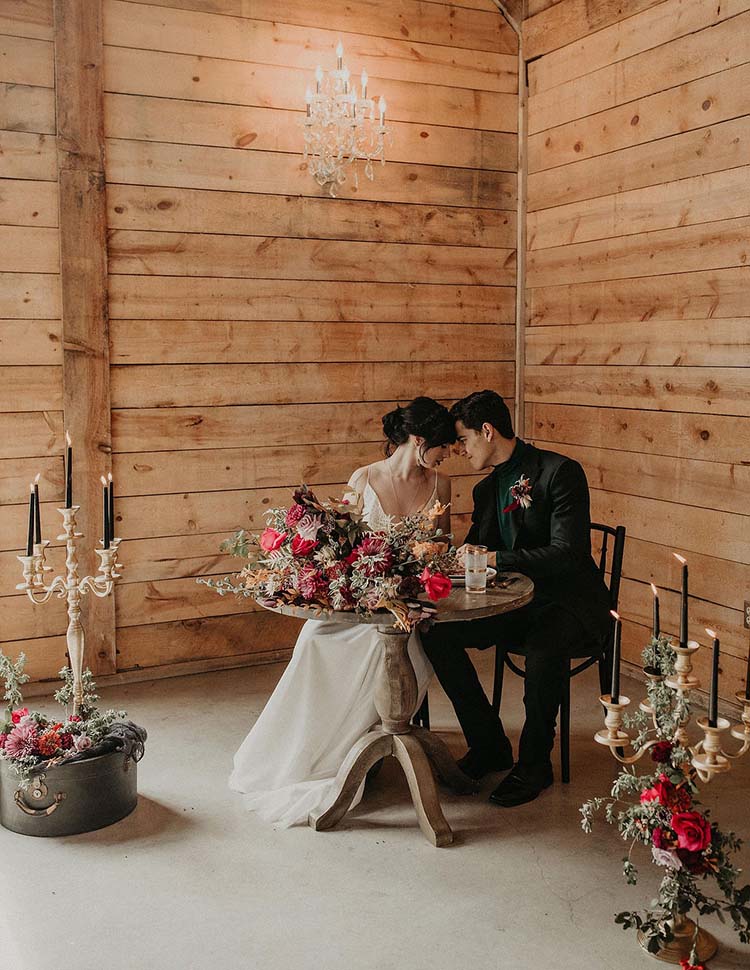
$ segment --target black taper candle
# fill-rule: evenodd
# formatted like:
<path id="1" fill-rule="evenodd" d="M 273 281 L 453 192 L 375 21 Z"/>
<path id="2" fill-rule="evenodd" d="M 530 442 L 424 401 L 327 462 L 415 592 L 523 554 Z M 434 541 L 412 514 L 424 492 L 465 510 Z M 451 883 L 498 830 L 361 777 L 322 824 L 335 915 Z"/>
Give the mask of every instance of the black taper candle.
<path id="1" fill-rule="evenodd" d="M 66 431 L 66 441 L 67 445 L 66 450 L 65 473 L 66 484 L 65 489 L 65 508 L 71 508 L 73 503 L 72 488 L 72 444 L 70 436 Z"/>
<path id="2" fill-rule="evenodd" d="M 678 554 L 674 554 L 682 566 L 681 597 L 681 614 L 679 644 L 681 648 L 687 647 L 688 639 L 688 568 L 686 560 Z"/>
<path id="3" fill-rule="evenodd" d="M 708 726 L 716 728 L 718 719 L 718 689 L 720 646 L 720 642 L 714 631 L 706 628 L 706 631 L 713 639 L 712 667 L 708 709 Z"/>
<path id="4" fill-rule="evenodd" d="M 108 477 L 109 482 L 108 489 L 109 515 L 110 540 L 113 540 L 115 536 L 115 521 L 114 498 L 113 476 L 109 472 Z"/>
<path id="5" fill-rule="evenodd" d="M 40 511 L 39 488 L 39 475 L 37 475 L 34 481 L 34 494 L 35 516 L 35 543 L 41 543 L 41 524 Z"/>
<path id="6" fill-rule="evenodd" d="M 110 548 L 110 532 L 109 509 L 109 500 L 107 482 L 103 475 L 100 479 L 103 487 L 103 548 Z"/>
<path id="7" fill-rule="evenodd" d="M 612 662 L 611 699 L 611 703 L 615 704 L 619 704 L 620 678 L 621 626 L 621 621 L 619 615 L 611 610 L 611 614 L 615 620 Z"/>
<path id="8" fill-rule="evenodd" d="M 651 587 L 653 595 L 653 637 L 658 638 L 660 634 L 660 608 L 658 591 L 656 586 L 652 582 Z"/>
<path id="9" fill-rule="evenodd" d="M 35 497 L 33 485 L 30 483 L 28 525 L 27 538 L 26 555 L 30 557 L 33 553 L 33 546 L 35 515 Z"/>

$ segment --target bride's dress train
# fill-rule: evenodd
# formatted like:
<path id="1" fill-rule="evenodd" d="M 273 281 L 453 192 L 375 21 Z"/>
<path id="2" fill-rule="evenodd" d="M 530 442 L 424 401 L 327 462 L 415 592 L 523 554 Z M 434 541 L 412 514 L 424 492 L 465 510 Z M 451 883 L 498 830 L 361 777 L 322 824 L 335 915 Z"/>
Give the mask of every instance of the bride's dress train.
<path id="1" fill-rule="evenodd" d="M 325 620 L 306 621 L 295 645 L 292 658 L 265 708 L 234 757 L 234 769 L 229 780 L 230 788 L 244 794 L 246 807 L 257 811 L 264 820 L 286 827 L 307 822 L 308 815 L 324 806 L 332 795 L 336 774 L 353 744 L 379 721 L 374 702 L 375 683 L 383 661 L 383 650 L 375 627 Z M 420 704 L 433 672 L 423 650 L 416 630 L 409 636 L 408 649 L 417 679 Z M 367 484 L 363 496 L 364 517 L 373 531 L 384 527 L 386 519 L 374 490 Z M 434 492 L 425 507 L 429 507 L 436 497 Z M 362 785 L 353 803 L 361 799 Z"/>

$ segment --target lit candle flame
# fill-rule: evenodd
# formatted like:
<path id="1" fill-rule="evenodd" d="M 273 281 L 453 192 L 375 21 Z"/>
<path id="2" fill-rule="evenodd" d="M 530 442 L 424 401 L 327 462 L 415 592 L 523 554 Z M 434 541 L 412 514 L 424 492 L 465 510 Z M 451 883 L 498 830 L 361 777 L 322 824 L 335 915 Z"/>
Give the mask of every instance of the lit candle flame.
<path id="1" fill-rule="evenodd" d="M 620 616 L 615 610 L 611 610 L 610 613 L 614 619 L 615 618 L 618 622 L 621 618 Z"/>
<path id="2" fill-rule="evenodd" d="M 30 493 L 33 494 L 34 490 L 33 483 L 30 483 L 29 485 Z"/>
<path id="3" fill-rule="evenodd" d="M 705 628 L 705 629 L 707 633 L 712 639 L 716 639 L 717 638 L 717 634 L 712 630 L 708 628 Z"/>
<path id="4" fill-rule="evenodd" d="M 99 477 L 101 482 L 106 488 L 107 482 L 107 481 L 103 475 Z"/>
<path id="5" fill-rule="evenodd" d="M 687 561 L 686 559 L 679 554 L 675 553 L 673 553 L 674 557 L 683 565 L 685 565 Z"/>
<path id="6" fill-rule="evenodd" d="M 69 448 L 72 444 L 72 442 L 71 437 L 68 431 L 66 430 L 65 434 L 66 442 Z"/>
<path id="7" fill-rule="evenodd" d="M 39 483 L 40 479 L 40 473 L 37 473 L 37 474 L 34 479 L 34 483 L 37 484 Z"/>
<path id="8" fill-rule="evenodd" d="M 109 482 L 111 482 L 113 481 L 113 477 L 111 472 L 109 472 L 107 477 L 108 477 Z"/>
<path id="9" fill-rule="evenodd" d="M 658 590 L 654 583 L 653 582 L 649 585 L 651 585 L 651 589 L 654 596 L 655 597 L 659 596 L 658 595 Z"/>

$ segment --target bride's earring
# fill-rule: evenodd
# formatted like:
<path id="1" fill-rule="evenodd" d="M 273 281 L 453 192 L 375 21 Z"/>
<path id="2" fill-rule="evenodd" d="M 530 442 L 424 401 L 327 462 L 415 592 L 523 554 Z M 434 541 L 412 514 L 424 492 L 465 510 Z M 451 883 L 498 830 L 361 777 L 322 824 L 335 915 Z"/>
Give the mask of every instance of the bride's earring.
<path id="1" fill-rule="evenodd" d="M 423 444 L 417 447 L 417 465 L 422 468 L 426 468 L 427 466 L 425 459 L 427 447 Z"/>

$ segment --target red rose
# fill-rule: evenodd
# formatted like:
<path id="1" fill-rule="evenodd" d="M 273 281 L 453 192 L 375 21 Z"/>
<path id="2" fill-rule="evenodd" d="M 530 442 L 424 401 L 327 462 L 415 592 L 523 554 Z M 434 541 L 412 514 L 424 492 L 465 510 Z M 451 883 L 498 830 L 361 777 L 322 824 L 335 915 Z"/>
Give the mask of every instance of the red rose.
<path id="1" fill-rule="evenodd" d="M 677 837 L 678 848 L 693 852 L 703 852 L 711 843 L 711 831 L 710 824 L 704 816 L 694 811 L 682 811 L 672 815 L 670 824 Z"/>
<path id="2" fill-rule="evenodd" d="M 294 556 L 304 556 L 308 554 L 320 544 L 316 540 L 304 539 L 298 535 L 293 538 L 291 546 Z"/>
<path id="3" fill-rule="evenodd" d="M 681 970 L 706 970 L 705 965 L 701 963 L 699 964 L 692 964 L 689 959 L 681 959 L 680 964 Z"/>
<path id="4" fill-rule="evenodd" d="M 278 550 L 283 543 L 287 536 L 287 532 L 281 533 L 274 529 L 270 528 L 266 528 L 260 537 L 259 543 L 261 548 L 266 552 L 272 552 Z"/>
<path id="5" fill-rule="evenodd" d="M 662 773 L 652 788 L 644 790 L 639 797 L 642 804 L 651 801 L 656 801 L 666 808 L 679 811 L 684 811 L 690 808 L 691 800 L 689 792 L 684 788 L 676 786 Z"/>
<path id="6" fill-rule="evenodd" d="M 425 591 L 429 599 L 433 601 L 437 601 L 448 596 L 451 593 L 452 585 L 450 578 L 441 573 L 431 573 L 429 569 L 425 568 L 420 576 L 420 579 L 424 585 Z"/>
<path id="7" fill-rule="evenodd" d="M 28 708 L 25 707 L 14 711 L 13 710 L 11 715 L 12 723 L 16 725 L 20 723 L 21 718 L 29 714 Z"/>
<path id="8" fill-rule="evenodd" d="M 661 763 L 669 762 L 673 746 L 670 741 L 660 741 L 651 748 L 651 757 L 654 762 Z"/>
<path id="9" fill-rule="evenodd" d="M 292 527 L 304 516 L 305 512 L 304 506 L 298 504 L 294 504 L 289 509 L 285 518 L 285 525 L 288 527 Z"/>

